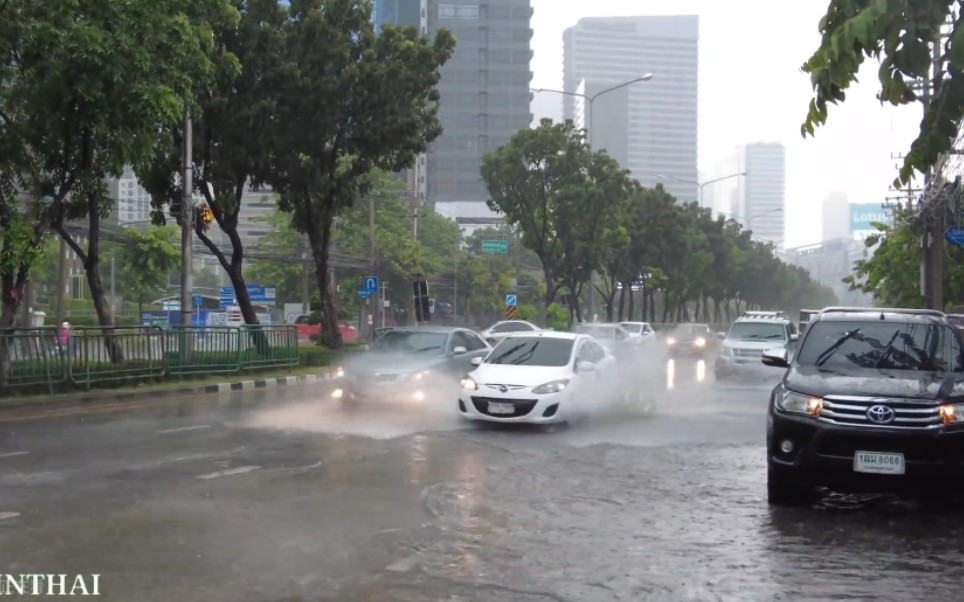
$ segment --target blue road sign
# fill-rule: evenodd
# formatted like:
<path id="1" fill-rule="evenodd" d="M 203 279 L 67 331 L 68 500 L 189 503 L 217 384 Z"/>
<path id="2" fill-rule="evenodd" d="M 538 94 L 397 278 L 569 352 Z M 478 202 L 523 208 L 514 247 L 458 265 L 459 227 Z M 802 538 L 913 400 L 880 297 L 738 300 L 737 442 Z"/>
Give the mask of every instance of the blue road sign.
<path id="1" fill-rule="evenodd" d="M 364 280 L 364 286 L 363 290 L 371 292 L 377 292 L 379 289 L 379 281 L 378 277 L 373 276 L 371 277 L 366 277 Z"/>
<path id="2" fill-rule="evenodd" d="M 359 290 L 356 295 L 360 298 L 366 299 L 370 298 L 374 291 L 366 290 Z"/>
<path id="3" fill-rule="evenodd" d="M 254 304 L 259 305 L 274 305 L 276 300 L 276 287 L 271 285 L 266 286 L 262 286 L 258 284 L 248 284 L 246 286 L 250 301 Z M 236 305 L 237 301 L 233 287 L 221 287 L 219 292 L 220 309 L 224 309 L 232 305 Z"/>
<path id="4" fill-rule="evenodd" d="M 193 303 L 194 307 L 199 309 L 202 305 L 203 300 L 201 295 L 197 294 L 193 296 Z"/>
<path id="5" fill-rule="evenodd" d="M 955 226 L 946 230 L 944 237 L 949 243 L 958 246 L 964 246 L 964 226 Z"/>
<path id="6" fill-rule="evenodd" d="M 506 300 L 506 305 L 509 307 L 517 307 L 517 294 L 507 294 L 505 298 Z"/>

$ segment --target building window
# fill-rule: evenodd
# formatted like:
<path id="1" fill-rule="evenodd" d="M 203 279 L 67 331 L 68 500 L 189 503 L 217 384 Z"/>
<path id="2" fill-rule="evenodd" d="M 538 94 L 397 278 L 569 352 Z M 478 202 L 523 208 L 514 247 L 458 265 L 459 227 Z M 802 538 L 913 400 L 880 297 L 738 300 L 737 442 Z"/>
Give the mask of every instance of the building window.
<path id="1" fill-rule="evenodd" d="M 451 4 L 440 4 L 438 8 L 438 19 L 452 19 L 456 18 L 456 6 Z"/>
<path id="2" fill-rule="evenodd" d="M 457 18 L 462 19 L 478 19 L 479 15 L 479 9 L 478 5 L 466 5 L 457 7 Z"/>
<path id="3" fill-rule="evenodd" d="M 479 62 L 484 65 L 485 64 L 487 64 L 488 60 L 488 53 L 486 49 L 479 49 L 478 54 L 479 58 Z"/>

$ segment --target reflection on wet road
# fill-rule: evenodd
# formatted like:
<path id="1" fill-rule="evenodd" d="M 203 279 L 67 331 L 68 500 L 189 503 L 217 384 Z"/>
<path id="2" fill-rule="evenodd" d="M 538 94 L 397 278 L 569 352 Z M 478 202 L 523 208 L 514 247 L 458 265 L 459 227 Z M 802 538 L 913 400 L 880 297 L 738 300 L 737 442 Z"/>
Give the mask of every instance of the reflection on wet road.
<path id="1" fill-rule="evenodd" d="M 463 424 L 450 403 L 420 407 L 367 407 L 346 413 L 321 387 L 242 394 L 225 403 L 198 403 L 173 409 L 69 420 L 0 424 L 0 572 L 100 572 L 102 597 L 109 600 L 304 601 L 310 600 L 381 601 L 449 600 L 470 601 L 749 600 L 958 600 L 964 577 L 964 517 L 885 498 L 830 497 L 814 508 L 775 511 L 766 505 L 764 458 L 765 406 L 770 385 L 728 386 L 713 383 L 712 365 L 684 361 L 656 367 L 646 409 L 599 415 L 581 425 L 558 428 L 497 428 Z"/>

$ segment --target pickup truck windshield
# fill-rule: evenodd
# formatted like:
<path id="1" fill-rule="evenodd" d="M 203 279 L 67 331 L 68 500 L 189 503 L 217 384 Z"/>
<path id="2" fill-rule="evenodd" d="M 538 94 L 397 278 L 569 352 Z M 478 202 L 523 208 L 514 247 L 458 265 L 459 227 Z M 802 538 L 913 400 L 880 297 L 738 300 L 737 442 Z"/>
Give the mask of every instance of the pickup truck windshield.
<path id="1" fill-rule="evenodd" d="M 800 365 L 816 365 L 828 369 L 844 370 L 858 368 L 939 372 L 964 372 L 964 360 L 960 343 L 950 327 L 940 324 L 852 321 L 821 321 L 810 325 L 809 332 L 796 358 Z"/>

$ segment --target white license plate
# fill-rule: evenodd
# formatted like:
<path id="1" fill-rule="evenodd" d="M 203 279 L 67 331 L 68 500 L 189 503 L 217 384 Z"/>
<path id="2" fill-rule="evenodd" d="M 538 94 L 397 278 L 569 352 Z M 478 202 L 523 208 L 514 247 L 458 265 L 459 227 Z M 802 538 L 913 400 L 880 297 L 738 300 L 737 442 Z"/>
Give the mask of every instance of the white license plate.
<path id="1" fill-rule="evenodd" d="M 854 459 L 854 471 L 862 473 L 883 474 L 901 475 L 905 474 L 905 462 L 903 454 L 871 452 L 865 451 L 856 451 Z"/>
<path id="2" fill-rule="evenodd" d="M 488 403 L 488 409 L 489 413 L 494 414 L 502 414 L 502 415 L 515 413 L 515 407 L 513 404 L 501 403 Z"/>

